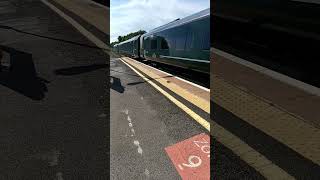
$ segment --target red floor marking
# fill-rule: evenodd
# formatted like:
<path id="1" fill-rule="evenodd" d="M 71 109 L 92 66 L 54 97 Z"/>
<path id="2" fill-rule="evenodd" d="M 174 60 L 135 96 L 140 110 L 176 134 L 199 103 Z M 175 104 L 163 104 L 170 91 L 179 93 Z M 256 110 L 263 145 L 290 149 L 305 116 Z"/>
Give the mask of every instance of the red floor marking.
<path id="1" fill-rule="evenodd" d="M 210 138 L 207 134 L 203 133 L 178 143 L 171 146 L 165 148 L 166 151 L 170 158 L 183 180 L 189 180 L 193 179 L 202 180 L 210 180 Z"/>

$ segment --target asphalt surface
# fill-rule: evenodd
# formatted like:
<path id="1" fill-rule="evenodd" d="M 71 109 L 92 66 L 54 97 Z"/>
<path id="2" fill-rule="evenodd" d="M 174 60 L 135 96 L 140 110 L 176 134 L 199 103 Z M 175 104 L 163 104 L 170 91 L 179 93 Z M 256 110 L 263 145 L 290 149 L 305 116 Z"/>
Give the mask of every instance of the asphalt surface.
<path id="1" fill-rule="evenodd" d="M 0 146 L 0 179 L 109 179 L 108 169 L 109 168 L 108 151 L 108 134 L 109 126 L 107 119 L 109 115 L 108 101 L 109 93 L 106 85 L 108 73 L 107 56 L 103 51 L 65 43 L 0 29 L 0 44 L 7 52 L 3 63 L 9 63 L 9 53 L 12 59 L 13 70 L 9 71 L 8 64 L 3 65 L 0 77 Z M 93 45 L 64 20 L 38 0 L 2 0 L 0 4 L 0 24 L 12 27 L 32 33 Z"/>

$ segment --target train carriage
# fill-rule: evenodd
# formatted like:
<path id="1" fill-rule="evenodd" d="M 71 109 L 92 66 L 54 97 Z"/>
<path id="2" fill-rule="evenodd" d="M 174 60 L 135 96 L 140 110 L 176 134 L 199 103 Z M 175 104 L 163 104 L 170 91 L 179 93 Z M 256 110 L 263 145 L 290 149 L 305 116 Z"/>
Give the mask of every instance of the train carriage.
<path id="1" fill-rule="evenodd" d="M 122 54 L 135 58 L 139 58 L 140 56 L 139 49 L 140 43 L 139 39 L 140 35 L 139 35 L 127 40 L 122 42 L 116 45 L 118 48 L 118 53 Z"/>
<path id="2" fill-rule="evenodd" d="M 210 10 L 207 9 L 200 12 L 182 19 L 178 19 L 172 22 L 157 28 L 141 36 L 140 43 L 141 41 L 140 49 L 141 57 L 147 60 L 149 60 L 193 70 L 209 74 L 210 70 L 209 62 L 210 64 Z"/>

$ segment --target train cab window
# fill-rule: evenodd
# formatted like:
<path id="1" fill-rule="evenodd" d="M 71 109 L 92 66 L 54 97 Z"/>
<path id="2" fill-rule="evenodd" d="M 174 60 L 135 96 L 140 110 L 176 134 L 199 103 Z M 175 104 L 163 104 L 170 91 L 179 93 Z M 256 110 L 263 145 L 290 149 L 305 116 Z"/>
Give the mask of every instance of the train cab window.
<path id="1" fill-rule="evenodd" d="M 168 43 L 165 38 L 161 38 L 161 49 L 169 49 Z"/>
<path id="2" fill-rule="evenodd" d="M 157 39 L 152 39 L 151 42 L 151 49 L 157 49 Z"/>

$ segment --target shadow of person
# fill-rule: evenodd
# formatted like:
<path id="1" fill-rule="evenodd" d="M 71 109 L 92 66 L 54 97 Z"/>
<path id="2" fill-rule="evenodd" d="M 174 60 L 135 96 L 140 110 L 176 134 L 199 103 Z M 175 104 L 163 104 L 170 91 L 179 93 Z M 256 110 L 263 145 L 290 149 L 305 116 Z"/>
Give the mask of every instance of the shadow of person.
<path id="1" fill-rule="evenodd" d="M 1 68 L 0 75 L 0 84 L 9 88 L 21 94 L 34 100 L 42 100 L 45 96 L 45 92 L 49 92 L 45 83 L 50 83 L 46 80 L 37 76 L 36 70 L 32 58 L 32 54 L 16 50 L 16 49 L 4 46 L 0 46 L 0 48 L 10 55 L 10 66 L 3 66 L 0 64 Z"/>
<path id="2" fill-rule="evenodd" d="M 70 76 L 75 75 L 76 75 L 93 71 L 100 69 L 103 69 L 108 67 L 108 65 L 106 64 L 95 64 L 91 65 L 83 66 L 78 66 L 66 68 L 58 69 L 54 71 L 56 75 Z"/>
<path id="3" fill-rule="evenodd" d="M 120 79 L 112 76 L 110 76 L 110 84 L 111 82 L 110 88 L 120 93 L 123 93 L 125 91 L 125 87 L 123 85 L 122 87 L 121 81 Z"/>

